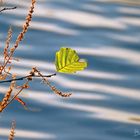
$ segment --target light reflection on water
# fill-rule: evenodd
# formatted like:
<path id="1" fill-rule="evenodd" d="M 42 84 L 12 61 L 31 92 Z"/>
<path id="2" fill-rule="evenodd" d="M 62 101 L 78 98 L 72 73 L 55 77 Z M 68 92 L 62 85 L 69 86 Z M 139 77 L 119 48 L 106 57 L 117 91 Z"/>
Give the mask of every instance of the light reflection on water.
<path id="1" fill-rule="evenodd" d="M 38 0 L 32 24 L 23 42 L 21 43 L 20 48 L 16 53 L 16 57 L 21 58 L 20 62 L 15 62 L 16 73 L 17 73 L 21 76 L 25 75 L 33 66 L 38 66 L 44 74 L 55 72 L 54 61 L 54 53 L 62 46 L 67 46 L 76 49 L 80 56 L 88 61 L 89 65 L 86 70 L 73 75 L 59 74 L 51 79 L 51 82 L 64 91 L 71 91 L 73 94 L 71 98 L 63 99 L 55 95 L 37 79 L 33 81 L 30 89 L 25 91 L 22 95 L 25 100 L 32 111 L 23 110 L 18 103 L 13 103 L 5 112 L 1 114 L 0 123 L 0 135 L 3 140 L 6 140 L 10 126 L 11 120 L 15 119 L 17 122 L 17 130 L 16 135 L 19 140 L 27 140 L 36 139 L 40 140 L 44 139 L 69 140 L 93 140 L 97 139 L 102 140 L 124 140 L 139 139 L 139 135 L 135 135 L 136 130 L 140 130 L 140 113 L 139 109 L 140 103 L 140 52 L 140 9 L 139 5 L 131 4 L 129 0 L 121 3 L 107 2 L 108 0 L 103 1 L 91 0 Z M 18 6 L 18 9 L 14 11 L 6 12 L 0 15 L 0 37 L 1 45 L 4 45 L 7 32 L 9 26 L 12 25 L 14 31 L 13 42 L 20 30 L 29 6 L 30 2 L 29 0 L 19 1 L 18 0 L 12 1 L 6 0 L 5 2 Z M 2 94 L 7 90 L 7 85 L 1 85 L 0 88 Z M 2 46 L 0 50 L 2 53 Z"/>

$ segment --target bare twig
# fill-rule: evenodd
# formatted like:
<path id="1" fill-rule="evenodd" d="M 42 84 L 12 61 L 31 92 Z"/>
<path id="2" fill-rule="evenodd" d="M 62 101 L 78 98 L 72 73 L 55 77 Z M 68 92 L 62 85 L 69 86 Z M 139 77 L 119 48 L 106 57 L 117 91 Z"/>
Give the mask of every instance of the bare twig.
<path id="1" fill-rule="evenodd" d="M 13 10 L 17 8 L 16 6 L 14 7 L 5 7 L 0 10 L 0 12 L 1 12 L 9 10 Z"/>
<path id="2" fill-rule="evenodd" d="M 30 76 L 40 78 L 41 77 L 42 79 L 42 77 L 38 75 L 34 75 L 30 74 L 29 75 L 18 78 L 14 79 L 6 80 L 0 81 L 0 85 L 2 83 L 9 83 L 9 82 L 23 80 L 29 78 Z M 56 73 L 48 75 L 43 75 L 43 77 L 47 77 L 48 78 L 56 75 Z"/>

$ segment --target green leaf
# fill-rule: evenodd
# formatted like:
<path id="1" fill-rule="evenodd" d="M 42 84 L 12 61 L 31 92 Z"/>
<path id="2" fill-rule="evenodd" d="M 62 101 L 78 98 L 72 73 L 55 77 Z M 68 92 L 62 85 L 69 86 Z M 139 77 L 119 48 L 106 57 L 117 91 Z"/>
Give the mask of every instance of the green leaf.
<path id="1" fill-rule="evenodd" d="M 76 71 L 80 71 L 86 68 L 87 66 L 87 62 L 81 62 L 79 61 L 79 57 L 75 50 L 74 50 L 70 48 L 61 48 L 57 53 L 56 51 L 56 56 L 55 61 L 56 69 L 58 72 L 67 73 L 75 73 Z"/>

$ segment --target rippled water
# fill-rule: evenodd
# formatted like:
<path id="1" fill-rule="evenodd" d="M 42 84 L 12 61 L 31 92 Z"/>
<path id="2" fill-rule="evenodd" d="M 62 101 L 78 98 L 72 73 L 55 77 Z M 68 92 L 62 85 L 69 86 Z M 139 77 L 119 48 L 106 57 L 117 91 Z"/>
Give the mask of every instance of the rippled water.
<path id="1" fill-rule="evenodd" d="M 120 2 L 121 1 L 97 0 L 37 0 L 36 10 L 35 11 L 33 21 L 29 30 L 16 53 L 15 57 L 20 58 L 20 62 L 16 62 L 13 71 L 22 76 L 27 74 L 33 66 L 36 66 L 45 74 L 55 73 L 54 59 L 55 53 L 62 46 L 70 47 L 77 50 L 81 58 L 85 58 L 88 62 L 89 66 L 86 70 L 73 75 L 59 74 L 55 77 L 51 78 L 51 82 L 63 91 L 69 91 L 73 93 L 72 97 L 67 99 L 63 99 L 53 94 L 48 87 L 40 83 L 39 78 L 33 81 L 30 89 L 23 92 L 22 97 L 33 111 L 27 111 L 22 108 L 19 103 L 13 102 L 0 116 L 0 140 L 6 140 L 9 133 L 10 123 L 14 118 L 17 124 L 16 133 L 16 140 L 31 140 L 35 139 L 40 140 L 88 140 L 129 140 L 140 139 L 140 53 L 140 2 L 133 3 L 128 0 Z M 0 16 L 0 50 L 2 54 L 5 39 L 9 27 L 11 24 L 14 31 L 12 45 L 20 31 L 28 9 L 30 4 L 30 0 L 18 1 L 20 0 L 5 0 L 5 3 L 14 6 L 19 6 L 16 10 L 4 12 Z M 8 85 L 0 84 L 0 92 L 2 93 L 6 91 Z M 0 94 L 1 99 L 4 94 Z"/>

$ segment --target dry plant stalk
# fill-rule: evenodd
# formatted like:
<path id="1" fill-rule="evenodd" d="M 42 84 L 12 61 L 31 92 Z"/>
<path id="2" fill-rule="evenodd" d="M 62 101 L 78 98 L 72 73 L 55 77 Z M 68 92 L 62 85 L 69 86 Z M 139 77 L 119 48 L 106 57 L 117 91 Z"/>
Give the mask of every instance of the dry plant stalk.
<path id="1" fill-rule="evenodd" d="M 30 80 L 28 78 L 27 80 L 22 86 L 18 86 L 18 88 L 20 88 L 14 95 L 10 100 L 4 107 L 1 112 L 1 110 L 0 109 L 1 113 L 12 101 L 16 99 L 21 92 L 25 89 L 29 88 L 29 86 L 28 85 Z M 13 82 L 14 82 L 14 81 L 13 80 Z"/>
<path id="2" fill-rule="evenodd" d="M 59 90 L 54 86 L 52 86 L 48 79 L 42 75 L 40 71 L 36 68 L 34 66 L 33 70 L 42 78 L 43 82 L 45 82 L 50 88 L 54 93 L 62 97 L 69 97 L 73 94 L 71 93 L 64 93 Z"/>
<path id="3" fill-rule="evenodd" d="M 5 95 L 0 104 L 0 112 L 2 112 L 6 107 L 9 102 L 10 97 L 11 97 L 12 92 L 15 86 L 15 81 L 12 81 L 8 90 Z M 15 78 L 14 74 L 13 76 L 13 80 Z"/>
<path id="4" fill-rule="evenodd" d="M 14 140 L 15 134 L 15 130 L 16 124 L 14 120 L 12 123 L 12 124 L 9 137 L 8 140 Z"/>
<path id="5" fill-rule="evenodd" d="M 18 46 L 20 42 L 21 40 L 22 42 L 22 38 L 23 39 L 25 34 L 27 31 L 29 26 L 32 19 L 32 15 L 34 11 L 34 7 L 36 2 L 36 0 L 32 0 L 31 6 L 28 14 L 26 18 L 25 24 L 23 25 L 22 32 L 18 35 L 17 39 L 13 48 L 11 48 L 11 53 L 13 53 L 13 52 Z"/>
<path id="6" fill-rule="evenodd" d="M 9 56 L 8 51 L 8 50 L 12 36 L 12 28 L 10 27 L 8 31 L 7 39 L 6 39 L 4 51 L 3 53 L 4 57 L 4 63 Z"/>
<path id="7" fill-rule="evenodd" d="M 22 30 L 19 34 L 15 42 L 14 46 L 10 49 L 10 53 L 8 58 L 0 68 L 0 73 L 2 73 L 6 66 L 9 62 L 13 55 L 20 42 L 21 42 L 24 37 L 25 34 L 28 30 L 30 23 L 32 19 L 32 14 L 33 14 L 36 1 L 37 0 L 32 0 L 32 1 L 29 12 L 27 16 L 24 24 L 22 28 Z"/>
<path id="8" fill-rule="evenodd" d="M 10 71 L 11 67 L 8 67 L 8 71 L 6 72 L 6 67 L 8 63 L 9 63 L 12 58 L 14 53 L 20 42 L 24 37 L 25 34 L 28 30 L 29 25 L 31 21 L 33 12 L 34 12 L 34 8 L 36 1 L 37 0 L 32 0 L 32 1 L 29 12 L 26 18 L 26 20 L 23 26 L 22 31 L 23 32 L 20 32 L 16 40 L 15 45 L 11 48 L 9 54 L 8 51 L 10 42 L 12 35 L 12 30 L 11 28 L 9 29 L 7 37 L 5 46 L 4 51 L 4 60 L 3 64 L 0 65 L 0 80 L 6 79 L 6 78 L 8 75 Z M 29 80 L 28 78 L 27 81 L 16 94 L 9 102 L 9 100 L 11 96 L 11 94 L 14 88 L 15 82 L 16 81 L 12 81 L 9 88 L 4 97 L 0 103 L 0 112 L 1 112 L 6 108 L 8 104 L 12 102 L 17 95 L 25 88 L 27 88 L 27 87 Z M 3 74 L 3 70 L 5 73 L 6 74 Z"/>
<path id="9" fill-rule="evenodd" d="M 13 100 L 17 100 L 21 103 L 23 104 L 22 100 L 19 98 L 18 97 L 19 94 L 25 89 L 29 88 L 29 82 L 32 81 L 33 76 L 34 77 L 40 77 L 45 79 L 45 77 L 50 77 L 56 75 L 54 74 L 43 77 L 45 76 L 43 75 L 35 68 L 32 68 L 32 69 L 29 74 L 30 75 L 20 78 L 16 79 L 16 78 L 14 75 L 11 81 L 10 79 L 10 83 L 11 83 L 9 88 L 3 99 L 0 104 L 0 112 L 2 112 Z M 48 83 L 53 91 L 56 93 L 64 97 L 67 97 L 71 95 L 72 94 L 66 94 L 58 93 L 56 92 L 60 92 L 61 91 L 56 91 L 52 88 L 54 87 L 52 86 Z M 20 86 L 16 86 L 16 80 L 23 80 L 24 78 L 26 79 L 25 83 L 22 83 L 24 84 Z M 14 95 L 11 99 L 11 95 L 12 93 L 14 88 L 20 89 L 14 94 Z M 35 75 L 36 71 L 37 73 L 39 72 L 39 75 Z"/>

